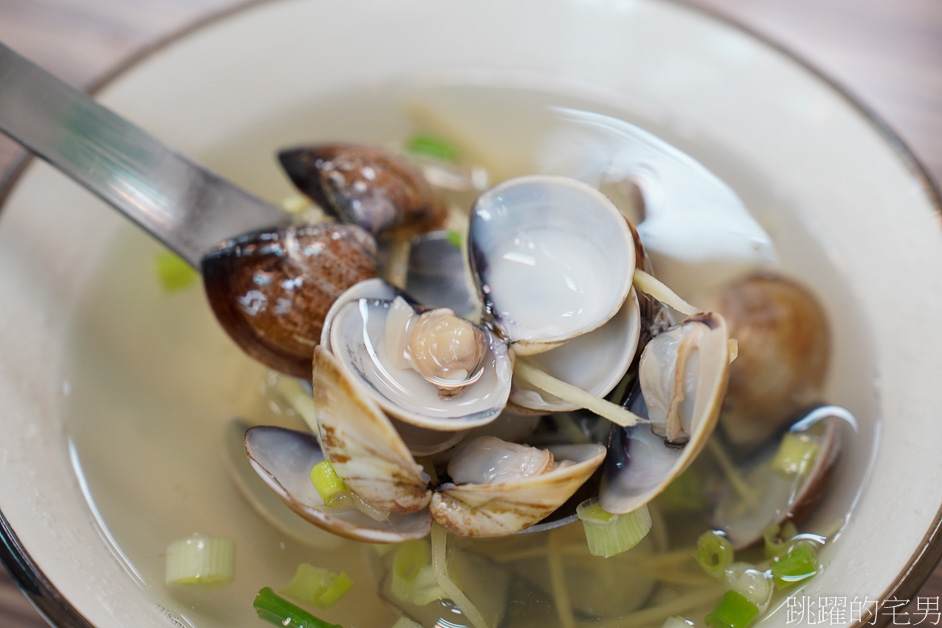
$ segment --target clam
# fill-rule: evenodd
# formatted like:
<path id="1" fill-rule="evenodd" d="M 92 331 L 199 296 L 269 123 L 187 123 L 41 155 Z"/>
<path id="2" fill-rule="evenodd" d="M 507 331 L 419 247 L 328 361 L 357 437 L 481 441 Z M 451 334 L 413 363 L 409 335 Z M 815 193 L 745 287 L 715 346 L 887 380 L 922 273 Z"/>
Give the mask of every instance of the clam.
<path id="1" fill-rule="evenodd" d="M 269 426 L 256 426 L 247 430 L 244 439 L 245 452 L 253 468 L 278 497 L 296 513 L 311 523 L 337 535 L 356 540 L 377 543 L 400 542 L 424 537 L 429 531 L 431 520 L 427 509 L 407 514 L 390 514 L 386 520 L 379 521 L 355 509 L 340 509 L 326 506 L 310 481 L 311 468 L 326 458 L 315 436 L 309 433 Z"/>
<path id="2" fill-rule="evenodd" d="M 202 273 L 209 302 L 222 327 L 246 353 L 276 370 L 305 379 L 310 378 L 313 350 L 320 337 L 324 319 L 333 301 L 349 287 L 376 274 L 376 244 L 371 235 L 359 227 L 341 224 L 320 224 L 246 234 L 222 243 L 202 259 Z"/>
<path id="3" fill-rule="evenodd" d="M 483 193 L 474 204 L 469 227 L 469 260 L 484 306 L 485 316 L 520 355 L 539 353 L 600 327 L 614 316 L 622 306 L 631 287 L 635 264 L 634 242 L 624 217 L 608 199 L 593 187 L 572 179 L 550 176 L 525 176 L 506 181 Z"/>
<path id="4" fill-rule="evenodd" d="M 651 417 L 651 424 L 641 424 L 628 428 L 613 426 L 608 447 L 609 454 L 603 475 L 599 498 L 603 509 L 612 513 L 630 512 L 648 503 L 688 466 L 704 447 L 716 424 L 727 382 L 729 358 L 727 329 L 722 317 L 711 312 L 694 316 L 652 339 L 642 351 L 637 385 L 626 403 L 638 415 Z"/>
<path id="5" fill-rule="evenodd" d="M 371 504 L 382 510 L 398 513 L 414 512 L 425 507 L 431 498 L 427 477 L 385 415 L 369 396 L 363 393 L 359 383 L 346 376 L 338 359 L 322 348 L 315 349 L 313 382 L 316 420 L 321 443 L 337 471 L 349 488 Z"/>
<path id="6" fill-rule="evenodd" d="M 322 451 L 313 435 L 285 430 L 277 432 L 285 441 L 259 444 L 257 435 L 247 436 L 247 451 L 257 471 L 270 477 L 270 485 L 294 508 L 312 522 L 333 530 L 339 523 L 324 517 L 315 499 L 308 475 L 317 457 L 326 455 L 349 489 L 372 506 L 391 513 L 390 518 L 411 514 L 409 533 L 418 527 L 421 514 L 431 512 L 431 517 L 455 533 L 468 536 L 512 534 L 534 524 L 568 500 L 603 461 L 606 449 L 600 445 L 571 445 L 542 450 L 485 436 L 459 448 L 448 469 L 455 482 L 429 490 L 429 478 L 417 463 L 387 416 L 332 354 L 318 346 L 314 359 L 314 390 L 317 428 Z M 375 521 L 366 535 L 375 540 Z M 345 527 L 342 532 L 348 536 L 355 534 Z M 276 452 L 276 448 L 284 448 L 284 457 Z M 362 516 L 349 513 L 366 524 Z M 287 462 L 302 458 L 304 463 Z M 304 451 L 303 457 L 291 451 Z"/>
<path id="7" fill-rule="evenodd" d="M 729 386 L 720 425 L 724 437 L 735 449 L 748 451 L 764 443 L 787 426 L 796 412 L 820 398 L 829 356 L 828 320 L 816 298 L 800 284 L 779 275 L 761 274 L 745 277 L 723 286 L 700 299 L 702 305 L 722 314 L 726 320 L 732 337 L 738 339 L 739 355 L 730 367 Z"/>
<path id="8" fill-rule="evenodd" d="M 430 506 L 433 519 L 454 534 L 481 537 L 514 534 L 538 522 L 554 511 L 579 489 L 601 464 L 605 456 L 605 446 L 595 444 L 566 445 L 543 449 L 508 442 L 492 437 L 481 437 L 463 445 L 448 466 L 448 472 L 454 484 L 441 487 L 434 493 Z"/>
<path id="9" fill-rule="evenodd" d="M 401 297 L 393 300 L 361 299 L 343 305 L 330 320 L 330 346 L 339 363 L 385 411 L 401 421 L 434 431 L 460 431 L 488 423 L 498 416 L 506 404 L 510 391 L 512 360 L 506 345 L 490 332 L 441 309 L 421 312 Z"/>
<path id="10" fill-rule="evenodd" d="M 361 299 L 390 300 L 400 297 L 410 299 L 406 293 L 383 279 L 376 277 L 357 282 L 340 294 L 333 302 L 324 318 L 319 343 L 329 351 L 331 350 L 330 337 L 330 329 L 331 323 L 337 313 L 347 304 Z"/>
<path id="11" fill-rule="evenodd" d="M 395 235 L 433 230 L 442 227 L 446 214 L 445 205 L 417 168 L 403 158 L 378 148 L 348 143 L 324 143 L 280 151 L 278 157 L 283 168 L 296 187 L 325 210 L 345 222 L 358 225 L 375 235 Z"/>
<path id="12" fill-rule="evenodd" d="M 747 496 L 740 495 L 727 483 L 712 514 L 712 524 L 716 529 L 723 530 L 736 549 L 748 547 L 761 540 L 766 529 L 773 524 L 780 525 L 787 521 L 799 522 L 811 511 L 823 495 L 836 464 L 841 449 L 842 428 L 848 427 L 856 431 L 856 420 L 850 412 L 838 406 L 815 404 L 796 413 L 787 432 L 812 442 L 816 450 L 814 458 L 807 468 L 793 474 L 784 474 L 775 470 L 772 461 L 779 448 L 779 439 L 771 439 L 745 462 L 743 469 L 744 479 L 751 493 Z"/>

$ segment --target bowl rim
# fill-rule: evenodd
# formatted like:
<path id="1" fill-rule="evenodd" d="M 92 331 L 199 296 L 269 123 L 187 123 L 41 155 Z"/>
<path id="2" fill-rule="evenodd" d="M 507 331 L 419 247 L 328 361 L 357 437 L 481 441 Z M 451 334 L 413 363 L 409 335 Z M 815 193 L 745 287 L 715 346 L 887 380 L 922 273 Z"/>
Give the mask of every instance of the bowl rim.
<path id="1" fill-rule="evenodd" d="M 916 180 L 937 214 L 942 218 L 942 189 L 908 145 L 879 115 L 851 90 L 830 74 L 774 38 L 714 8 L 694 5 L 687 0 L 659 0 L 701 14 L 716 22 L 732 28 L 786 57 L 804 71 L 820 80 L 863 118 Z M 33 559 L 0 509 L 0 561 L 18 587 L 47 622 L 59 628 L 96 628 L 93 624 L 64 597 Z M 897 575 L 893 582 L 851 628 L 861 628 L 866 625 L 887 626 L 895 615 L 884 611 L 883 602 L 890 599 L 909 600 L 921 588 L 942 558 L 942 504 L 917 549 Z M 141 63 L 174 43 L 210 25 L 240 13 L 280 0 L 243 0 L 231 6 L 216 10 L 156 39 L 121 59 L 86 87 L 89 94 L 95 95 Z M 0 173 L 0 218 L 7 199 L 35 157 L 21 149 L 5 170 Z"/>

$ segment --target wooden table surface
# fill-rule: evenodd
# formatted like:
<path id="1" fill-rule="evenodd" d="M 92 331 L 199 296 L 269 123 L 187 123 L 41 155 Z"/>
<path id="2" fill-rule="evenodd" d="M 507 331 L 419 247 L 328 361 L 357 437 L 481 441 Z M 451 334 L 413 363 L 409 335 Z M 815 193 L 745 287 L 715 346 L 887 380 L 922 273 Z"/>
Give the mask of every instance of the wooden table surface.
<path id="1" fill-rule="evenodd" d="M 937 182 L 942 182 L 942 0 L 688 0 L 693 4 L 709 8 L 769 37 L 804 58 L 858 96 L 902 137 Z M 76 85 L 90 86 L 122 60 L 195 20 L 239 4 L 245 0 L 0 0 L 0 40 Z M 46 624 L 0 568 L 0 626 L 7 628 L 38 628 Z M 937 604 L 942 591 L 942 567 L 933 574 L 918 595 Z M 4 137 L 0 137 L 0 172 L 8 165 L 17 148 Z M 924 617 L 915 615 L 911 619 L 914 624 Z"/>

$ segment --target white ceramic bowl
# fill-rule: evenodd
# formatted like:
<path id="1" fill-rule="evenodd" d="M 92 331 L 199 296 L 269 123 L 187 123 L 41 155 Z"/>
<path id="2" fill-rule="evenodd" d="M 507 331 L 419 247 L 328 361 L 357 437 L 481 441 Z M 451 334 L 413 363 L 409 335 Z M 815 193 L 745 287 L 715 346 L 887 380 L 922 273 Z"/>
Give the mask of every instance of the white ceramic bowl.
<path id="1" fill-rule="evenodd" d="M 796 60 L 739 29 L 670 1 L 484 0 L 461 3 L 430 0 L 324 2 L 283 0 L 261 3 L 176 40 L 117 78 L 98 94 L 103 102 L 167 141 L 275 201 L 289 190 L 271 158 L 272 148 L 303 140 L 302 132 L 356 134 L 356 125 L 326 131 L 304 115 L 304 105 L 366 86 L 459 74 L 467 81 L 542 85 L 579 94 L 621 113 L 685 149 L 726 179 L 750 206 L 765 205 L 769 217 L 797 215 L 817 245 L 806 248 L 794 240 L 781 250 L 791 269 L 822 295 L 835 329 L 835 347 L 827 396 L 855 412 L 862 424 L 821 517 L 854 507 L 843 533 L 826 551 L 826 568 L 802 594 L 811 599 L 834 595 L 867 610 L 879 600 L 910 597 L 937 561 L 942 484 L 930 481 L 940 470 L 937 445 L 942 439 L 936 394 L 942 366 L 942 335 L 933 332 L 942 316 L 942 241 L 938 198 L 897 140 L 838 90 Z M 213 327 L 207 317 L 197 331 L 176 329 L 172 321 L 134 327 L 139 305 L 132 299 L 105 318 L 80 354 L 95 358 L 97 342 L 104 360 L 126 360 L 129 382 L 88 384 L 75 360 L 75 318 L 92 286 L 101 286 L 103 260 L 114 262 L 116 239 L 132 247 L 147 241 L 111 211 L 44 165 L 31 164 L 6 199 L 0 215 L 0 504 L 3 558 L 42 611 L 62 626 L 140 627 L 184 625 L 185 608 L 156 595 L 117 548 L 84 498 L 69 442 L 73 405 L 80 402 L 109 413 L 151 403 L 140 362 L 170 355 Z M 167 392 L 200 409 L 201 395 L 225 395 L 241 365 L 204 384 L 196 367 L 180 364 L 181 386 Z M 113 266 L 116 283 L 133 281 L 133 271 Z M 786 626 L 786 613 L 775 613 L 766 624 Z M 214 351 L 235 352 L 220 335 Z"/>

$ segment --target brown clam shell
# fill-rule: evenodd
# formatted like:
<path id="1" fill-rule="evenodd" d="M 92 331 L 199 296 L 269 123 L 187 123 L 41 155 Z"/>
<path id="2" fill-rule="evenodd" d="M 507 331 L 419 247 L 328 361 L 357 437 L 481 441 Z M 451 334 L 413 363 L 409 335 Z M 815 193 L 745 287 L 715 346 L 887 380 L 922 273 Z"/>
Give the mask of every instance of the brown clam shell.
<path id="1" fill-rule="evenodd" d="M 319 341 L 324 319 L 333 301 L 350 286 L 377 275 L 376 244 L 371 235 L 355 225 L 337 224 L 319 224 L 246 234 L 223 243 L 203 258 L 202 269 L 207 296 L 217 319 L 234 341 L 250 356 L 281 372 L 306 379 L 310 379 L 314 348 Z"/>
<path id="2" fill-rule="evenodd" d="M 746 451 L 762 444 L 772 435 L 778 433 L 795 412 L 820 397 L 829 358 L 829 331 L 827 318 L 816 298 L 805 288 L 792 280 L 773 274 L 767 273 L 749 276 L 725 286 L 699 302 L 701 306 L 721 313 L 726 319 L 731 337 L 738 341 L 739 355 L 730 367 L 729 386 L 720 424 L 728 441 Z"/>
<path id="3" fill-rule="evenodd" d="M 326 143 L 285 150 L 278 154 L 281 165 L 295 186 L 329 213 L 348 223 L 356 224 L 376 235 L 388 235 L 402 231 L 413 233 L 429 231 L 443 226 L 446 215 L 446 206 L 417 168 L 401 157 L 374 147 L 341 143 Z"/>

